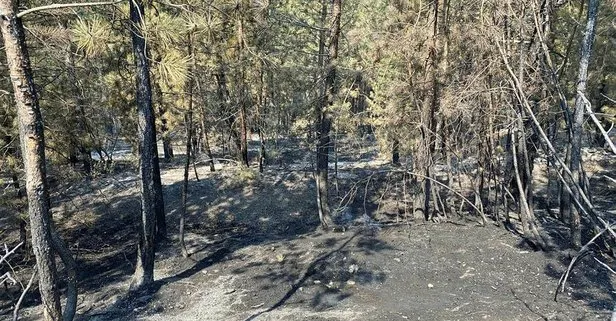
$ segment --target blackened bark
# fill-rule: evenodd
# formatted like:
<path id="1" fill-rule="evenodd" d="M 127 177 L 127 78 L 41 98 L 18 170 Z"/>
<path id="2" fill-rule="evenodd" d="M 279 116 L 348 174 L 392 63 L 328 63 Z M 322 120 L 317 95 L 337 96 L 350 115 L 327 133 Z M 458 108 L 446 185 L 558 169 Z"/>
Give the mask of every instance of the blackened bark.
<path id="1" fill-rule="evenodd" d="M 333 0 L 331 28 L 329 32 L 329 40 L 325 66 L 326 70 L 326 74 L 324 88 L 324 96 L 318 112 L 317 151 L 316 178 L 319 215 L 322 227 L 327 230 L 333 226 L 328 201 L 328 173 L 329 153 L 331 141 L 330 135 L 332 123 L 332 117 L 331 110 L 338 92 L 337 81 L 337 73 L 338 45 L 340 33 L 340 24 L 342 4 L 342 0 Z M 325 7 L 326 2 L 322 3 Z"/>
<path id="2" fill-rule="evenodd" d="M 184 177 L 182 187 L 181 201 L 182 203 L 182 210 L 180 214 L 179 230 L 180 248 L 183 257 L 188 257 L 188 252 L 184 243 L 185 218 L 187 211 L 187 207 L 188 185 L 190 162 L 193 144 L 193 103 L 194 78 L 193 80 L 195 68 L 195 60 L 192 41 L 192 34 L 188 34 L 188 49 L 191 62 L 190 69 L 185 91 L 187 95 L 186 99 L 187 109 L 185 116 L 186 140 L 186 157 L 184 167 Z"/>
<path id="3" fill-rule="evenodd" d="M 238 103 L 240 110 L 239 109 L 240 131 L 240 160 L 243 165 L 249 167 L 248 146 L 247 106 L 249 103 L 249 97 L 250 93 L 247 89 L 245 70 L 243 59 L 244 41 L 244 36 L 243 21 L 240 16 L 238 23 L 237 39 L 238 43 L 238 61 L 240 68 L 238 83 L 239 88 Z"/>
<path id="4" fill-rule="evenodd" d="M 161 241 L 165 239 L 167 235 L 167 229 L 165 209 L 164 201 L 164 197 L 162 187 L 162 181 L 160 173 L 160 163 L 157 150 L 156 141 L 156 137 L 152 138 L 152 140 L 154 143 L 155 157 L 153 161 L 154 193 L 154 205 L 156 220 L 155 219 L 156 240 L 157 242 Z"/>
<path id="5" fill-rule="evenodd" d="M 400 158 L 399 147 L 400 143 L 398 138 L 393 138 L 392 149 L 392 164 L 395 166 L 399 166 L 400 164 Z"/>
<path id="6" fill-rule="evenodd" d="M 160 129 L 161 138 L 163 145 L 163 156 L 165 161 L 172 159 L 174 155 L 173 147 L 171 143 L 171 139 L 169 135 L 168 121 L 165 115 L 166 111 L 164 104 L 164 95 L 161 88 L 158 80 L 152 79 L 153 86 L 155 90 L 155 94 L 154 97 L 157 97 L 158 113 L 158 117 L 160 117 L 161 126 Z"/>
<path id="7" fill-rule="evenodd" d="M 587 15 L 587 23 L 581 49 L 581 55 L 578 73 L 577 92 L 575 103 L 575 109 L 573 117 L 572 136 L 570 169 L 572 172 L 574 182 L 583 186 L 583 174 L 581 154 L 581 148 L 583 129 L 585 103 L 582 97 L 586 91 L 588 75 L 588 69 L 592 52 L 592 47 L 594 42 L 597 19 L 597 15 L 599 4 L 599 0 L 590 0 Z M 571 233 L 571 242 L 573 247 L 577 248 L 581 247 L 581 223 L 579 210 L 572 206 L 571 211 L 570 225 Z M 579 192 L 574 190 L 575 197 L 579 197 Z"/>
<path id="8" fill-rule="evenodd" d="M 215 171 L 215 167 L 213 154 L 211 148 L 209 140 L 206 117 L 206 110 L 202 106 L 201 111 L 201 130 L 203 147 L 205 150 L 209 159 L 209 163 L 210 171 L 213 172 Z"/>
<path id="9" fill-rule="evenodd" d="M 182 209 L 180 214 L 179 227 L 179 242 L 181 252 L 183 257 L 188 258 L 188 252 L 186 248 L 184 240 L 185 230 L 185 218 L 187 211 L 188 182 L 189 178 L 190 161 L 192 145 L 191 141 L 193 132 L 193 128 L 192 102 L 189 102 L 189 108 L 185 115 L 186 139 L 186 157 L 184 165 L 184 176 L 181 195 Z"/>
<path id="10" fill-rule="evenodd" d="M 140 153 L 140 161 L 141 215 L 136 267 L 131 284 L 131 289 L 139 289 L 152 283 L 154 279 L 154 243 L 156 224 L 156 172 L 158 165 L 157 159 L 155 121 L 152 99 L 149 68 L 146 51 L 146 44 L 142 32 L 144 17 L 144 9 L 143 0 L 132 0 L 130 4 L 131 31 L 133 50 L 136 68 L 136 101 L 138 113 L 138 130 Z"/>
<path id="11" fill-rule="evenodd" d="M 221 57 L 219 57 L 220 64 L 218 73 L 215 75 L 217 86 L 217 94 L 220 106 L 220 110 L 224 113 L 228 112 L 230 103 L 230 96 L 226 80 L 226 74 L 223 62 Z M 240 133 L 236 130 L 235 126 L 236 120 L 235 116 L 232 114 L 228 116 L 225 115 L 225 121 L 228 127 L 235 146 L 238 153 L 241 151 L 241 144 Z"/>
<path id="12" fill-rule="evenodd" d="M 436 147 L 436 138 L 435 136 L 437 123 L 436 114 L 440 105 L 439 95 L 440 87 L 438 75 L 439 55 L 437 51 L 438 41 L 438 25 L 439 0 L 434 1 L 434 17 L 432 37 L 432 42 L 429 54 L 430 64 L 429 73 L 431 84 L 430 93 L 427 97 L 427 101 L 423 105 L 421 112 L 421 142 L 419 148 L 417 160 L 417 169 L 426 177 L 419 180 L 422 187 L 422 195 L 419 196 L 418 200 L 422 205 L 423 214 L 425 220 L 429 220 L 431 215 L 430 206 L 433 186 L 432 185 L 433 159 Z"/>
<path id="13" fill-rule="evenodd" d="M 74 45 L 69 45 L 66 52 L 66 59 L 68 70 L 69 84 L 73 93 L 73 100 L 69 117 L 73 117 L 71 126 L 76 126 L 75 130 L 70 133 L 71 147 L 71 155 L 76 154 L 77 155 L 77 160 L 81 160 L 83 166 L 83 170 L 86 175 L 91 175 L 92 159 L 90 152 L 90 150 L 82 140 L 86 137 L 88 128 L 85 110 L 85 100 L 82 94 L 77 76 L 75 60 L 73 55 L 74 49 Z"/>
<path id="14" fill-rule="evenodd" d="M 259 172 L 263 173 L 265 164 L 267 160 L 265 144 L 264 137 L 264 130 L 265 122 L 262 113 L 264 113 L 265 109 L 267 105 L 267 85 L 264 78 L 265 70 L 265 64 L 262 60 L 260 67 L 260 84 L 261 88 L 259 96 L 259 102 L 256 107 L 256 123 L 259 139 L 260 146 L 259 151 Z"/>
<path id="15" fill-rule="evenodd" d="M 26 178 L 26 192 L 29 206 L 28 211 L 30 219 L 33 249 L 36 259 L 39 276 L 39 286 L 44 312 L 45 319 L 57 321 L 62 320 L 62 313 L 58 285 L 58 280 L 51 233 L 52 227 L 49 192 L 46 174 L 44 129 L 28 53 L 22 21 L 16 17 L 17 2 L 9 0 L 0 0 L 0 25 L 16 104 L 22 153 Z"/>

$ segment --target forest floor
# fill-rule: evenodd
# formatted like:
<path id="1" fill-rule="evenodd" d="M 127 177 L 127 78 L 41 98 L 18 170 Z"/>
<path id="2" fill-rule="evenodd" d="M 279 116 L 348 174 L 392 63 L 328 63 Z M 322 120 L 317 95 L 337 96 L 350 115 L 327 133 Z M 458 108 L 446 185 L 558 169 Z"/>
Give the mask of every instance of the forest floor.
<path id="1" fill-rule="evenodd" d="M 371 170 L 392 169 L 375 157 L 365 162 L 340 159 L 339 189 L 346 192 L 331 200 L 346 206 L 335 216 L 347 229 L 339 233 L 322 233 L 318 228 L 313 181 L 304 154 L 290 150 L 284 159 L 295 160 L 272 165 L 262 174 L 226 166 L 212 174 L 205 163 L 197 163 L 199 181 L 191 174 L 186 238 L 191 258 L 182 258 L 177 247 L 177 222 L 181 208 L 180 200 L 183 170 L 181 157 L 163 165 L 162 175 L 168 217 L 169 239 L 160 245 L 156 255 L 155 283 L 148 291 L 128 294 L 128 288 L 135 260 L 139 203 L 136 171 L 132 165 L 98 178 L 73 184 L 56 178 L 53 201 L 56 224 L 76 255 L 79 268 L 78 320 L 324 320 L 608 320 L 616 298 L 609 273 L 588 259 L 575 269 L 565 292 L 554 301 L 556 286 L 573 253 L 556 248 L 548 252 L 534 251 L 517 235 L 491 223 L 481 228 L 475 220 L 454 218 L 438 223 L 407 219 L 397 210 L 383 213 L 396 206 L 392 201 L 387 206 L 385 192 L 364 199 L 368 189 L 364 174 Z M 614 188 L 613 182 L 600 180 L 602 173 L 610 171 L 613 159 L 595 165 L 596 188 L 608 196 Z M 28 296 L 21 313 L 23 320 L 37 320 L 41 318 L 38 295 Z M 0 319 L 9 319 L 11 303 L 20 288 L 0 289 Z M 538 211 L 541 223 L 553 231 L 566 230 L 545 211 Z M 370 189 L 386 191 L 385 180 L 374 178 Z M 31 269 L 23 268 L 16 276 L 27 281 Z M 554 244 L 564 244 L 563 235 L 551 233 Z M 14 265 L 26 266 L 34 264 L 31 259 Z M 376 198 L 386 205 L 374 205 Z"/>

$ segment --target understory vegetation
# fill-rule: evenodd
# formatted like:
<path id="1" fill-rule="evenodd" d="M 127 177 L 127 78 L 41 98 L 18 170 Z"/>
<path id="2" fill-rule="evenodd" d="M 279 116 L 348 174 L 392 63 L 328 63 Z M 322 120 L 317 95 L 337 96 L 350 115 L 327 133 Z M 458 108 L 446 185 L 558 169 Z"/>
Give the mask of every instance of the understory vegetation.
<path id="1" fill-rule="evenodd" d="M 291 289 L 278 302 L 218 301 L 221 305 L 243 305 L 249 321 L 274 312 L 295 295 L 313 295 L 312 308 L 324 312 L 353 295 L 343 289 L 384 283 L 394 273 L 422 273 L 396 251 L 418 255 L 435 271 L 439 260 L 413 251 L 431 251 L 431 240 L 461 233 L 461 241 L 436 242 L 434 252 L 452 250 L 443 260 L 454 265 L 470 258 L 446 261 L 469 249 L 460 247 L 465 240 L 509 268 L 490 242 L 501 242 L 512 257 L 535 251 L 551 258 L 545 273 L 554 285 L 550 296 L 571 290 L 566 281 L 582 287 L 576 271 L 590 269 L 606 271 L 592 287 L 604 289 L 612 273 L 616 235 L 613 229 L 616 188 L 616 147 L 613 142 L 616 97 L 616 2 L 593 0 L 230 0 L 126 0 L 95 2 L 60 2 L 0 0 L 0 27 L 3 43 L 0 53 L 0 245 L 0 280 L 6 293 L 0 297 L 0 316 L 18 320 L 22 307 L 29 316 L 51 320 L 144 318 L 163 314 L 177 306 L 141 308 L 177 283 L 201 277 L 222 287 L 243 272 L 267 264 L 285 270 L 267 282 L 287 282 Z M 227 260 L 252 263 L 243 270 L 214 280 L 204 275 Z M 323 318 L 387 320 L 383 313 L 349 311 Z M 548 282 L 536 275 L 513 271 L 517 279 L 495 297 L 510 295 L 526 276 L 542 286 Z M 211 305 L 210 320 L 241 319 Z M 459 304 L 438 318 L 452 318 L 466 304 Z M 401 251 L 403 238 L 394 233 L 408 233 L 409 247 Z M 463 280 L 479 272 L 464 265 Z M 291 312 L 268 317 L 303 319 Z M 220 289 L 218 298 L 233 295 L 235 289 Z M 533 266 L 538 253 L 519 260 Z M 117 301 L 99 295 L 119 291 Z M 589 311 L 612 309 L 601 302 Z M 525 304 L 532 314 L 551 319 Z M 382 269 L 373 257 L 389 262 Z M 326 288 L 313 293 L 307 284 Z M 546 303 L 557 317 L 560 308 Z M 366 299 L 362 304 L 389 304 Z M 263 254 L 262 263 L 249 252 Z M 470 319 L 490 318 L 488 312 Z M 388 266 L 392 260 L 405 268 Z M 461 230 L 446 230 L 449 223 Z"/>

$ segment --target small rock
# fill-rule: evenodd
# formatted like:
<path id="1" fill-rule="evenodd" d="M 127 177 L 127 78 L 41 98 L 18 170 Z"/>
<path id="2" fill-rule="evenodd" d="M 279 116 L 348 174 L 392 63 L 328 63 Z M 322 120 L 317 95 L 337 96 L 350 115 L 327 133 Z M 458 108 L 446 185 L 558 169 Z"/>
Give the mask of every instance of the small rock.
<path id="1" fill-rule="evenodd" d="M 432 288 L 435 286 L 433 284 L 429 283 L 428 286 L 428 288 Z"/>
<path id="2" fill-rule="evenodd" d="M 152 313 L 160 313 L 164 311 L 164 307 L 162 305 L 158 305 L 152 308 Z"/>
<path id="3" fill-rule="evenodd" d="M 356 282 L 352 280 L 348 280 L 346 283 L 349 285 L 355 285 L 356 283 Z"/>
<path id="4" fill-rule="evenodd" d="M 393 260 L 397 262 L 401 262 L 401 259 L 397 257 L 396 256 Z"/>
<path id="5" fill-rule="evenodd" d="M 319 284 L 322 282 L 319 280 L 314 280 L 313 283 L 315 284 Z"/>
<path id="6" fill-rule="evenodd" d="M 349 273 L 353 274 L 357 272 L 359 268 L 356 264 L 351 264 L 353 265 L 350 265 L 348 270 L 349 272 Z"/>

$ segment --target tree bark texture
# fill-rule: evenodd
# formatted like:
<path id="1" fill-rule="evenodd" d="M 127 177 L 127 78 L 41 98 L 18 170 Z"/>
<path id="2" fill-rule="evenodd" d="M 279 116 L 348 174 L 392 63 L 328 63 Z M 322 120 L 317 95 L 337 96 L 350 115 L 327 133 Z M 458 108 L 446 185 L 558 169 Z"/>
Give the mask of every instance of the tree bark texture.
<path id="1" fill-rule="evenodd" d="M 594 42 L 599 0 L 590 0 L 587 15 L 587 23 L 581 49 L 581 54 L 579 68 L 578 72 L 577 93 L 575 101 L 575 108 L 573 118 L 572 135 L 571 152 L 570 169 L 572 172 L 574 181 L 582 186 L 583 171 L 582 167 L 581 150 L 583 130 L 585 103 L 582 97 L 586 91 L 588 75 L 588 69 L 592 52 L 592 47 Z M 581 247 L 581 233 L 580 212 L 574 207 L 572 207 L 570 220 L 571 238 L 572 245 L 576 248 Z M 579 193 L 574 190 L 576 198 Z"/>
<path id="2" fill-rule="evenodd" d="M 156 145 L 155 118 L 152 103 L 152 96 L 149 66 L 146 51 L 146 42 L 141 30 L 144 22 L 144 6 L 142 0 L 130 1 L 130 12 L 132 43 L 136 69 L 136 100 L 138 115 L 138 130 L 140 153 L 140 171 L 141 179 L 140 183 L 141 195 L 141 218 L 140 223 L 137 262 L 131 285 L 132 289 L 138 289 L 153 282 L 154 278 L 154 243 L 156 224 L 156 210 L 155 171 L 158 167 Z"/>
<path id="3" fill-rule="evenodd" d="M 317 148 L 317 164 L 316 177 L 319 213 L 321 224 L 324 229 L 329 229 L 333 224 L 331 217 L 328 201 L 328 173 L 329 153 L 331 141 L 332 114 L 330 110 L 334 104 L 336 96 L 338 92 L 337 81 L 337 73 L 338 45 L 340 33 L 340 25 L 342 4 L 342 0 L 334 0 L 331 15 L 332 18 L 329 33 L 329 39 L 326 56 L 325 66 L 326 74 L 324 86 L 324 94 L 318 115 Z"/>
<path id="4" fill-rule="evenodd" d="M 46 174 L 44 128 L 33 76 L 22 21 L 16 17 L 18 2 L 9 0 L 0 0 L 0 26 L 16 104 L 22 155 L 26 177 L 26 191 L 28 202 L 28 212 L 31 226 L 32 244 L 39 275 L 39 289 L 41 296 L 45 320 L 62 321 L 62 312 L 59 293 L 57 271 L 53 246 L 49 191 Z"/>
<path id="5" fill-rule="evenodd" d="M 193 78 L 195 69 L 194 62 L 194 55 L 192 41 L 192 35 L 189 34 L 188 39 L 188 48 L 191 64 L 188 80 L 186 84 L 186 95 L 187 93 L 186 102 L 187 108 L 185 116 L 186 138 L 186 157 L 184 167 L 181 201 L 182 201 L 182 210 L 180 216 L 179 229 L 180 249 L 183 257 L 188 257 L 188 252 L 184 243 L 185 218 L 187 211 L 187 203 L 190 160 L 192 147 L 193 129 L 193 98 L 194 82 Z"/>

